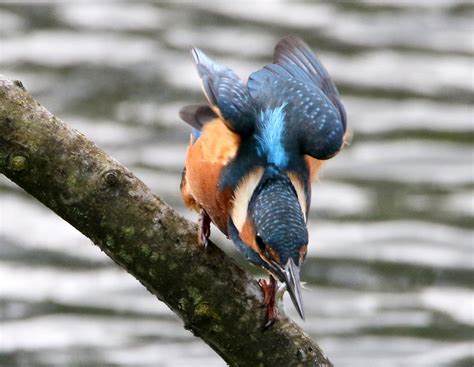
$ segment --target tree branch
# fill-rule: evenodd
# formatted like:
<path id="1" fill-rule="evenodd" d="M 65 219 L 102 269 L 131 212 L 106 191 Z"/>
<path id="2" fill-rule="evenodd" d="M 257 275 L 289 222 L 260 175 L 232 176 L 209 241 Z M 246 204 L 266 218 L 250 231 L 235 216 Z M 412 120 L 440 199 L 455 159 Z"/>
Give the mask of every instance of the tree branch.
<path id="1" fill-rule="evenodd" d="M 68 127 L 33 99 L 18 81 L 10 81 L 0 75 L 0 172 L 20 186 L 92 240 L 100 249 L 137 279 L 154 295 L 169 306 L 184 321 L 184 326 L 207 343 L 229 364 L 235 366 L 332 366 L 318 346 L 291 320 L 278 320 L 268 331 L 262 332 L 265 310 L 260 307 L 262 300 L 261 292 L 255 280 L 231 261 L 221 250 L 211 243 L 205 253 L 196 246 L 196 225 L 184 219 L 158 197 L 125 167 L 108 155 L 82 134 Z"/>

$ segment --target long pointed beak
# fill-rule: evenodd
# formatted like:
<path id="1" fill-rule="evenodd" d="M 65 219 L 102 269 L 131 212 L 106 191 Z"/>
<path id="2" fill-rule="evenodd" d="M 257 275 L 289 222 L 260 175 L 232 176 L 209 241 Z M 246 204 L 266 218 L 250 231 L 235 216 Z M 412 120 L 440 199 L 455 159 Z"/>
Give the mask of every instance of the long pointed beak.
<path id="1" fill-rule="evenodd" d="M 300 268 L 295 264 L 291 258 L 290 258 L 284 268 L 284 281 L 287 287 L 288 292 L 296 309 L 303 320 L 305 319 L 303 306 L 302 295 L 302 291 L 300 281 Z"/>

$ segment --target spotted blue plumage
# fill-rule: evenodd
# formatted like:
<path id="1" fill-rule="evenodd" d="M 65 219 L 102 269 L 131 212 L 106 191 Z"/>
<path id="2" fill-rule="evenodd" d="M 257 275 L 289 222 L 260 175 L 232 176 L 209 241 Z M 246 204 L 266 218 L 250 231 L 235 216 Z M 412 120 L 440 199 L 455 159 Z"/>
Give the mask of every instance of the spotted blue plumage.
<path id="1" fill-rule="evenodd" d="M 277 106 L 286 103 L 286 127 L 285 138 L 288 146 L 292 145 L 299 150 L 320 160 L 329 159 L 339 151 L 343 143 L 343 138 L 346 126 L 346 115 L 337 90 L 324 67 L 303 41 L 293 36 L 289 36 L 280 41 L 275 50 L 273 63 L 250 75 L 247 85 L 251 96 L 258 107 Z"/>
<path id="2" fill-rule="evenodd" d="M 268 104 L 279 105 L 286 104 L 285 112 L 286 120 L 285 138 L 289 145 L 297 141 L 304 152 L 318 159 L 327 159 L 333 156 L 342 146 L 344 131 L 339 114 L 336 108 L 325 94 L 317 86 L 295 78 L 285 69 L 281 65 L 271 64 L 250 76 L 248 87 L 251 95 L 259 107 Z"/>
<path id="3" fill-rule="evenodd" d="M 285 167 L 288 162 L 288 155 L 284 148 L 283 141 L 285 130 L 285 114 L 284 109 L 287 103 L 285 103 L 280 106 L 273 109 L 269 108 L 261 111 L 258 120 L 258 124 L 259 130 L 256 138 L 259 144 L 258 149 L 259 155 L 266 158 L 267 163 L 276 165 L 276 166 L 281 168 Z"/>
<path id="4" fill-rule="evenodd" d="M 294 79 L 304 82 L 306 84 L 313 85 L 323 92 L 325 96 L 329 99 L 330 103 L 337 111 L 343 131 L 345 132 L 347 123 L 347 119 L 346 112 L 341 100 L 340 95 L 328 72 L 322 63 L 318 58 L 302 40 L 294 35 L 290 35 L 280 40 L 275 49 L 274 56 L 274 63 L 285 69 L 287 73 L 291 75 Z"/>
<path id="5" fill-rule="evenodd" d="M 258 195 L 249 204 L 251 208 L 250 212 L 255 225 L 256 232 L 265 244 L 269 245 L 278 254 L 281 264 L 286 264 L 289 258 L 293 259 L 295 264 L 300 265 L 300 249 L 308 243 L 308 234 L 303 213 L 292 185 L 288 177 L 277 169 L 270 167 L 266 171 L 265 176 L 262 181 Z"/>

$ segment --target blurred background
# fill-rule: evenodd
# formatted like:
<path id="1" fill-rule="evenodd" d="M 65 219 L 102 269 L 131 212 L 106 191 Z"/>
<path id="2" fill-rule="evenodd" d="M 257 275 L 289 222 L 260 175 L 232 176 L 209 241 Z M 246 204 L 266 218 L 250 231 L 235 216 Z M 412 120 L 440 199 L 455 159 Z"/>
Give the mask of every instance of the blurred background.
<path id="1" fill-rule="evenodd" d="M 182 206 L 178 186 L 190 129 L 176 117 L 181 105 L 204 101 L 189 52 L 191 46 L 199 46 L 221 63 L 232 67 L 245 81 L 249 73 L 270 62 L 274 45 L 280 37 L 293 32 L 303 37 L 321 58 L 341 91 L 354 137 L 351 145 L 329 162 L 314 189 L 310 220 L 310 255 L 303 272 L 307 321 L 301 324 L 337 366 L 472 366 L 474 362 L 473 221 L 473 64 L 474 4 L 469 1 L 381 1 L 343 2 L 190 2 L 184 3 L 63 1 L 59 2 L 0 2 L 0 73 L 12 79 L 20 79 L 31 94 L 57 116 L 92 139 L 128 167 L 178 211 L 194 221 L 197 217 Z M 181 322 L 127 273 L 114 264 L 77 231 L 1 175 L 0 190 L 0 366 L 225 366 L 209 347 L 182 328 Z M 214 231 L 215 239 L 234 256 L 232 245 Z M 289 299 L 285 300 L 288 314 L 298 320 Z"/>

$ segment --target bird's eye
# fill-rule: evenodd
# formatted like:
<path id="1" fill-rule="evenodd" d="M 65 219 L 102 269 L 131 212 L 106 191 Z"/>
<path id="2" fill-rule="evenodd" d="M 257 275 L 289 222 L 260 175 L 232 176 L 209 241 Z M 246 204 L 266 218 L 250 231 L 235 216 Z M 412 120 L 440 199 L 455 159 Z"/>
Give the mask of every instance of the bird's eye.
<path id="1" fill-rule="evenodd" d="M 257 245 L 262 252 L 265 250 L 266 246 L 262 239 L 258 234 L 256 237 L 256 241 Z"/>

